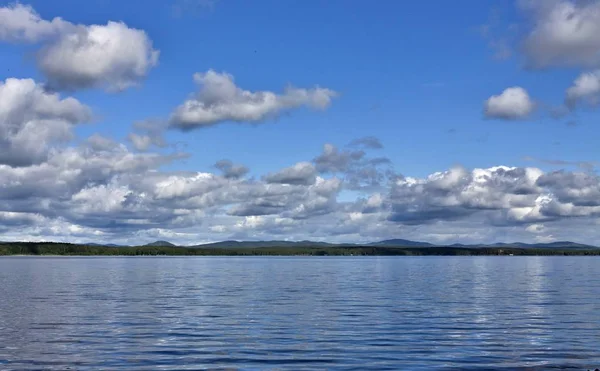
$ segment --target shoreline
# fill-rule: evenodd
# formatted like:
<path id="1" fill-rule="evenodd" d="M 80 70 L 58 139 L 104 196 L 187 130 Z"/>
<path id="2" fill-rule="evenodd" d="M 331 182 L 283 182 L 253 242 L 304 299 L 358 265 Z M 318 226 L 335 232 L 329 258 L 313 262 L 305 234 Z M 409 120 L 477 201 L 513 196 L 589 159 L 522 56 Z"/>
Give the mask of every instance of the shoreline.
<path id="1" fill-rule="evenodd" d="M 291 246 L 279 245 L 243 247 L 238 246 L 216 247 L 206 247 L 200 246 L 194 247 L 172 246 L 115 246 L 85 245 L 62 243 L 9 242 L 0 244 L 0 256 L 43 256 L 48 257 L 71 256 L 119 256 L 123 257 L 140 256 L 600 256 L 600 248 L 566 247 L 514 247 L 510 246 L 496 247 L 475 246 L 471 247 L 443 246 L 413 247 L 407 246 L 332 245 L 326 245 L 304 244 Z"/>
<path id="2" fill-rule="evenodd" d="M 383 257 L 396 257 L 400 258 L 423 257 L 497 257 L 508 258 L 531 257 L 591 257 L 600 256 L 600 253 L 592 254 L 532 254 L 510 255 L 482 254 L 466 255 L 444 254 L 446 255 L 438 254 L 402 255 L 330 255 L 282 254 L 241 254 L 235 255 L 231 254 L 195 255 L 136 255 L 118 255 L 114 254 L 80 255 L 35 255 L 31 254 L 27 255 L 0 255 L 0 259 L 5 258 L 242 258 L 265 257 L 280 258 L 291 257 L 308 258 L 333 257 L 356 258 Z"/>

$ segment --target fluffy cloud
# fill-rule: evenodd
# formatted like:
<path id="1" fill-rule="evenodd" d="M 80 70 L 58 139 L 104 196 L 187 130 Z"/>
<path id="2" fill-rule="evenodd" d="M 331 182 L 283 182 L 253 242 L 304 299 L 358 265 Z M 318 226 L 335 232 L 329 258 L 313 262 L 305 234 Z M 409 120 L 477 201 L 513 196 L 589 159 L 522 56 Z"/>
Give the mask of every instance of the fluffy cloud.
<path id="1" fill-rule="evenodd" d="M 529 225 L 543 222 L 560 222 L 567 218 L 600 217 L 600 177 L 588 173 L 559 171 L 545 174 L 537 168 L 511 168 L 502 166 L 488 169 L 475 169 L 471 171 L 461 168 L 455 168 L 444 172 L 432 174 L 427 179 L 401 178 L 392 188 L 390 195 L 392 210 L 390 220 L 401 223 L 417 225 L 445 221 L 463 220 L 476 217 L 487 221 L 492 225 L 511 225 L 526 224 L 529 232 L 540 229 Z"/>
<path id="2" fill-rule="evenodd" d="M 353 162 L 360 161 L 365 156 L 365 152 L 361 150 L 351 151 L 341 151 L 334 145 L 329 143 L 324 145 L 322 154 L 315 158 L 314 160 L 317 170 L 322 173 L 331 173 L 344 172 L 348 170 Z"/>
<path id="3" fill-rule="evenodd" d="M 220 172 L 167 171 L 163 167 L 188 155 L 176 152 L 169 154 L 131 152 L 126 145 L 96 134 L 77 144 L 69 142 L 73 125 L 90 120 L 90 109 L 76 100 L 48 92 L 32 80 L 9 79 L 0 84 L 0 190 L 0 229 L 5 239 L 96 241 L 139 243 L 158 238 L 189 244 L 229 238 L 282 238 L 361 242 L 396 237 L 423 239 L 435 242 L 482 242 L 502 238 L 502 231 L 511 230 L 510 235 L 532 240 L 567 238 L 564 231 L 578 230 L 570 224 L 573 219 L 581 220 L 578 226 L 592 224 L 600 215 L 600 177 L 590 172 L 561 171 L 546 173 L 536 168 L 496 167 L 470 170 L 457 167 L 421 178 L 402 176 L 394 172 L 390 160 L 384 157 L 371 157 L 369 151 L 382 147 L 376 138 L 360 138 L 341 149 L 331 144 L 324 145 L 323 152 L 313 159 L 255 178 L 246 177 L 248 168 L 227 160 L 220 160 L 214 166 Z M 145 122 L 135 128 L 145 135 L 157 137 L 155 145 L 160 145 L 161 126 Z M 150 150 L 150 145 L 137 145 L 138 149 Z"/>
<path id="4" fill-rule="evenodd" d="M 241 217 L 275 215 L 292 220 L 299 220 L 306 219 L 320 215 L 325 215 L 334 212 L 338 206 L 337 196 L 341 189 L 342 182 L 337 178 L 324 179 L 318 176 L 313 184 L 285 184 L 247 181 L 243 183 L 235 183 L 235 187 L 225 190 L 219 190 L 218 195 L 228 198 L 230 202 L 236 199 L 236 204 L 227 211 L 228 215 Z"/>
<path id="5" fill-rule="evenodd" d="M 337 93 L 327 88 L 316 87 L 311 89 L 303 89 L 291 87 L 287 87 L 281 95 L 270 91 L 261 91 L 253 92 L 239 88 L 235 83 L 232 75 L 209 70 L 205 73 L 198 73 L 194 74 L 194 80 L 200 87 L 199 92 L 175 109 L 171 116 L 170 121 L 171 126 L 184 130 L 188 130 L 215 125 L 225 121 L 244 122 L 259 122 L 277 116 L 283 112 L 304 106 L 320 109 L 327 108 Z"/>
<path id="6" fill-rule="evenodd" d="M 58 17 L 50 21 L 43 20 L 37 12 L 30 6 L 17 3 L 6 7 L 0 7 L 0 40 L 15 42 L 35 42 L 55 36 L 73 29 L 75 27 L 70 23 L 65 21 Z"/>
<path id="7" fill-rule="evenodd" d="M 133 126 L 133 132 L 127 136 L 128 141 L 132 144 L 135 149 L 142 152 L 147 151 L 153 146 L 163 148 L 167 146 L 167 143 L 164 137 L 164 132 L 166 128 L 166 122 L 159 120 L 146 120 L 144 121 L 135 122 Z"/>
<path id="8" fill-rule="evenodd" d="M 390 197 L 392 208 L 391 220 L 402 223 L 411 224 L 421 224 L 433 222 L 440 220 L 454 220 L 466 218 L 476 213 L 487 214 L 491 216 L 491 211 L 501 211 L 505 213 L 492 216 L 499 217 L 503 215 L 505 220 L 533 221 L 538 217 L 534 213 L 538 198 L 545 192 L 537 183 L 542 174 L 541 170 L 534 168 L 511 168 L 502 166 L 486 169 L 475 169 L 471 171 L 459 167 L 443 172 L 435 173 L 424 179 L 418 179 L 406 177 L 397 180 L 391 190 Z"/>
<path id="9" fill-rule="evenodd" d="M 316 179 L 316 169 L 310 162 L 301 162 L 289 167 L 281 170 L 277 172 L 266 175 L 263 179 L 268 183 L 273 183 L 305 185 L 310 185 L 315 183 Z"/>
<path id="10" fill-rule="evenodd" d="M 0 8 L 0 39 L 10 41 L 33 42 L 42 42 L 42 47 L 37 56 L 38 66 L 47 78 L 50 85 L 53 89 L 69 90 L 98 87 L 111 91 L 119 91 L 139 83 L 157 63 L 159 52 L 152 47 L 152 42 L 144 31 L 128 27 L 125 23 L 109 21 L 106 25 L 76 25 L 57 18 L 50 21 L 43 20 L 31 7 L 18 4 L 12 6 Z"/>
<path id="11" fill-rule="evenodd" d="M 375 188 L 361 188 L 360 195 L 341 194 L 354 188 L 347 178 L 355 166 L 366 167 L 370 160 L 367 152 L 335 176 L 317 175 L 315 163 L 303 162 L 256 179 L 244 177 L 246 169 L 225 159 L 215 164 L 222 174 L 202 172 L 168 172 L 160 167 L 182 158 L 183 154 L 132 153 L 124 145 L 95 134 L 77 147 L 54 148 L 43 162 L 19 167 L 0 164 L 0 227 L 5 236 L 35 240 L 45 238 L 78 241 L 99 240 L 126 243 L 139 243 L 159 238 L 187 244 L 230 238 L 301 239 L 360 242 L 396 237 L 419 239 L 442 243 L 465 242 L 491 242 L 509 239 L 537 240 L 545 238 L 577 239 L 567 233 L 590 223 L 600 216 L 600 177 L 590 173 L 562 171 L 546 173 L 536 168 L 496 167 L 470 170 L 457 167 L 421 178 L 397 176 Z"/>
<path id="12" fill-rule="evenodd" d="M 583 73 L 576 79 L 571 87 L 566 90 L 566 102 L 568 106 L 573 107 L 579 102 L 582 101 L 594 106 L 600 103 L 600 70 L 595 70 L 597 71 Z"/>
<path id="13" fill-rule="evenodd" d="M 0 164 L 6 164 L 16 166 L 28 165 L 39 162 L 45 159 L 52 144 L 70 140 L 72 136 L 71 129 L 73 125 L 88 121 L 91 117 L 91 110 L 72 97 L 61 99 L 58 94 L 46 92 L 41 85 L 30 79 L 18 79 L 10 78 L 0 84 Z"/>
<path id="14" fill-rule="evenodd" d="M 535 103 L 530 98 L 526 90 L 520 87 L 513 87 L 505 89 L 500 95 L 492 96 L 484 102 L 484 112 L 486 117 L 496 119 L 514 120 L 528 117 L 535 110 Z"/>
<path id="15" fill-rule="evenodd" d="M 384 157 L 369 158 L 364 150 L 344 149 L 340 150 L 335 145 L 327 143 L 323 146 L 323 151 L 320 155 L 313 159 L 317 171 L 322 174 L 337 174 L 343 178 L 346 188 L 354 190 L 376 190 L 384 184 L 388 179 L 393 179 L 396 175 L 392 168 L 390 160 Z M 350 147 L 359 145 L 364 147 L 364 137 L 350 143 Z M 376 144 L 381 144 L 377 140 Z"/>
<path id="16" fill-rule="evenodd" d="M 547 204 L 543 212 L 550 216 L 576 216 L 599 215 L 600 211 L 600 177 L 589 173 L 558 171 L 542 175 L 538 182 L 540 186 L 545 187 L 551 191 L 552 197 Z"/>
<path id="17" fill-rule="evenodd" d="M 600 1 L 583 1 L 579 2 L 568 0 L 528 0 L 520 2 L 522 8 L 529 12 L 532 18 L 532 26 L 523 43 L 522 49 L 528 66 L 534 68 L 542 68 L 556 66 L 575 66 L 592 67 L 600 65 Z"/>
<path id="18" fill-rule="evenodd" d="M 157 64 L 159 52 L 153 49 L 152 43 L 144 31 L 131 28 L 121 22 L 109 22 L 105 25 L 94 25 L 82 27 L 78 27 L 77 31 L 65 34 L 42 49 L 38 56 L 38 65 L 47 77 L 51 86 L 57 89 L 65 89 L 69 90 L 96 87 L 101 87 L 111 91 L 119 91 L 135 85 L 145 77 L 150 69 Z"/>
<path id="19" fill-rule="evenodd" d="M 218 169 L 222 172 L 224 177 L 230 179 L 237 179 L 242 177 L 246 175 L 249 171 L 247 167 L 243 165 L 235 164 L 231 161 L 226 159 L 222 159 L 215 163 L 214 167 Z"/>

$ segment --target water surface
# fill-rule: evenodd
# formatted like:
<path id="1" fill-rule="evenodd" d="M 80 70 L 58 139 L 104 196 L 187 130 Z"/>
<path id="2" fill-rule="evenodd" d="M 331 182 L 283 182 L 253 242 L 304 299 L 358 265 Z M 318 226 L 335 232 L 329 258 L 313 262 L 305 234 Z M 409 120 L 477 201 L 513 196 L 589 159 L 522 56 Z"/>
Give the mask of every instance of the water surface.
<path id="1" fill-rule="evenodd" d="M 0 259 L 0 370 L 45 369 L 49 370 L 222 369 L 346 369 L 350 370 L 515 369 L 531 370 L 564 369 L 577 370 L 600 367 L 600 257 L 227 257 L 126 258 L 122 257 L 9 257 Z"/>

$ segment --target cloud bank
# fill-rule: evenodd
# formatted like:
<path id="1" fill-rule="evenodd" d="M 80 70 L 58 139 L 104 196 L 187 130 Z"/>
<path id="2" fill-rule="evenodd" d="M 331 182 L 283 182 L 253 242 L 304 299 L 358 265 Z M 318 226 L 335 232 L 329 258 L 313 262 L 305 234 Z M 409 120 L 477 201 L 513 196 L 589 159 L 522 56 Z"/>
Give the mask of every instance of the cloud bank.
<path id="1" fill-rule="evenodd" d="M 545 238 L 577 238 L 578 228 L 595 224 L 600 211 L 600 177 L 592 173 L 566 170 L 546 172 L 534 167 L 525 168 L 504 166 L 470 169 L 455 167 L 420 178 L 396 173 L 388 159 L 371 155 L 371 150 L 340 149 L 332 144 L 326 144 L 322 152 L 313 158 L 257 177 L 251 176 L 247 167 L 228 160 L 219 160 L 214 164 L 215 172 L 169 171 L 163 167 L 187 157 L 184 153 L 132 152 L 123 144 L 97 134 L 76 145 L 62 142 L 49 144 L 43 156 L 16 163 L 14 159 L 0 163 L 0 229 L 5 239 L 91 241 L 139 243 L 158 238 L 184 244 L 230 239 L 309 239 L 345 242 L 362 242 L 394 237 L 415 238 L 438 242 L 489 242 L 504 238 L 502 233 L 509 233 L 515 239 L 536 241 Z M 74 125 L 90 116 L 89 109 L 68 97 L 40 95 L 56 106 L 42 106 L 44 115 L 67 125 Z M 23 124 L 29 118 L 15 115 Z"/>

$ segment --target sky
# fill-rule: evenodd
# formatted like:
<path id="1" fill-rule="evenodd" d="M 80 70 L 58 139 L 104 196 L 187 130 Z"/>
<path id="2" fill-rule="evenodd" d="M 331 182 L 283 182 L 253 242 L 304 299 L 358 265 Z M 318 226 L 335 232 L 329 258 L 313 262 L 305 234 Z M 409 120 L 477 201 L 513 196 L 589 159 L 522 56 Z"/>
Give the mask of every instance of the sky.
<path id="1" fill-rule="evenodd" d="M 186 246 L 223 240 L 306 240 L 359 243 L 399 238 L 441 243 L 548 242 L 566 240 L 600 245 L 600 190 L 597 111 L 600 100 L 600 1 L 560 0 L 474 1 L 461 8 L 450 2 L 333 0 L 329 1 L 227 0 L 87 0 L 84 7 L 78 0 L 0 2 L 0 240 L 91 242 L 139 244 L 161 239 Z"/>

